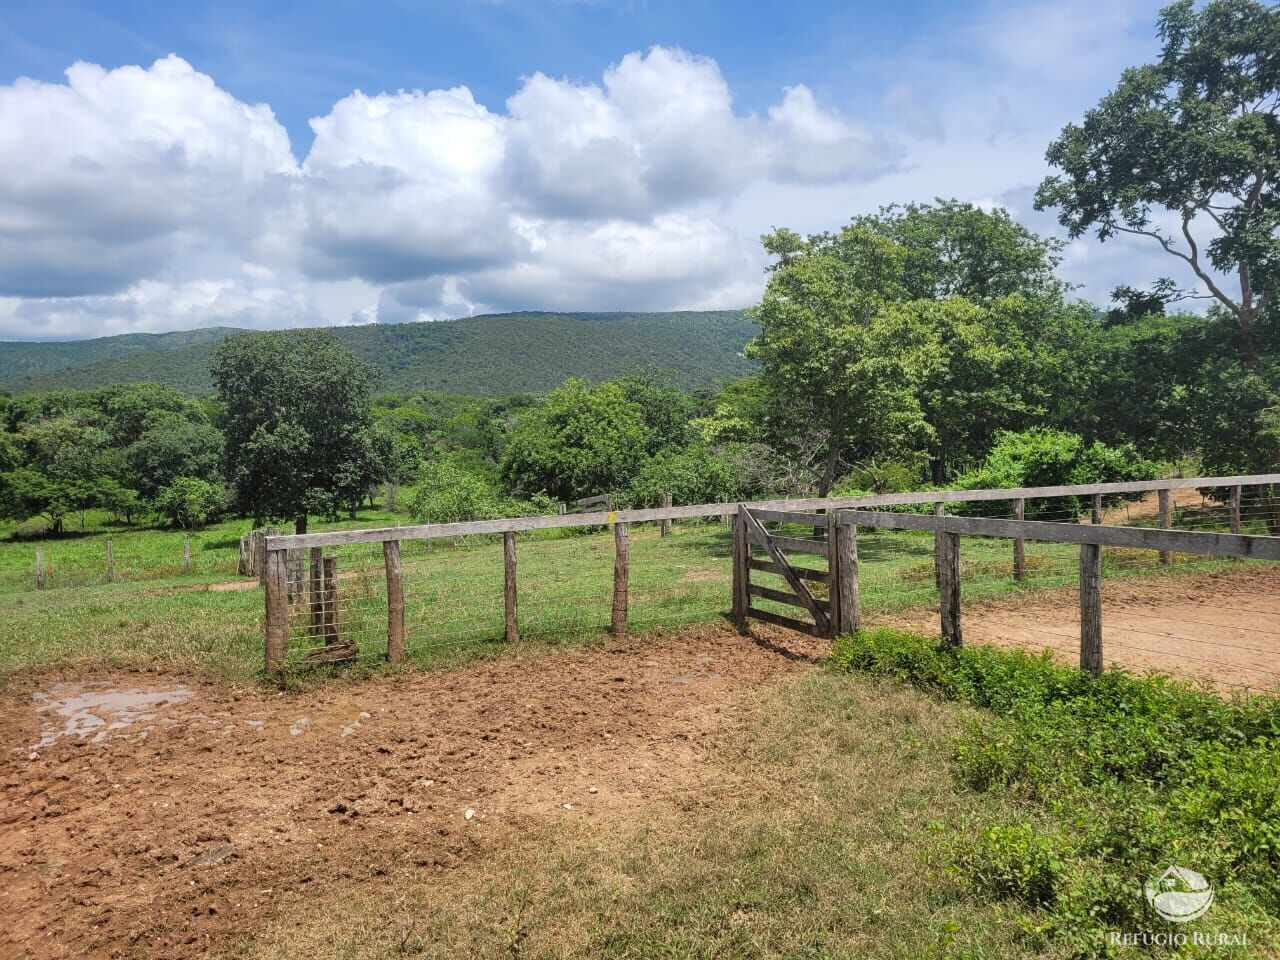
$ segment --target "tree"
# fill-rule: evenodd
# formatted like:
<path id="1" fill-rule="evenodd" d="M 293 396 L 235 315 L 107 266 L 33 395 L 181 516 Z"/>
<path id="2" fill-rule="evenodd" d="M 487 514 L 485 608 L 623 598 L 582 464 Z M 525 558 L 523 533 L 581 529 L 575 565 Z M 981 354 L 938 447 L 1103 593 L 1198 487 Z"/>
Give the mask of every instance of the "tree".
<path id="1" fill-rule="evenodd" d="M 226 474 L 234 486 L 236 506 L 257 521 L 293 519 L 297 533 L 306 532 L 308 513 L 334 517 L 367 489 L 367 436 L 370 426 L 369 371 L 328 331 L 304 330 L 259 334 L 235 334 L 221 341 L 210 368 L 223 410 L 220 420 L 226 439 Z"/>
<path id="2" fill-rule="evenodd" d="M 544 493 L 560 502 L 626 488 L 642 463 L 649 438 L 642 411 L 616 383 L 605 383 L 594 387 L 579 379 L 570 379 L 550 393 L 542 405 L 531 410 L 519 421 L 501 463 L 500 476 L 509 489 L 526 494 Z"/>
<path id="3" fill-rule="evenodd" d="M 907 299 L 940 300 L 958 296 L 979 304 L 994 301 L 1017 293 L 1029 299 L 1060 299 L 1065 286 L 1055 273 L 1063 243 L 1039 236 L 1017 223 L 1003 207 L 987 211 L 970 203 L 939 198 L 932 204 L 887 205 L 876 214 L 856 217 L 852 225 L 878 233 L 904 250 L 903 288 Z"/>
<path id="4" fill-rule="evenodd" d="M 702 445 L 696 444 L 682 450 L 665 450 L 645 462 L 632 482 L 629 493 L 630 505 L 637 507 L 660 507 L 664 494 L 671 494 L 675 505 L 714 502 L 731 502 L 744 497 L 745 478 L 734 463 Z"/>
<path id="5" fill-rule="evenodd" d="M 144 498 L 151 499 L 161 490 L 179 477 L 199 477 L 213 481 L 220 479 L 220 468 L 223 455 L 223 438 L 220 432 L 210 424 L 194 422 L 173 416 L 162 418 L 144 431 L 124 452 L 130 485 L 137 489 Z"/>
<path id="6" fill-rule="evenodd" d="M 1078 124 L 1069 124 L 1048 150 L 1046 159 L 1063 173 L 1045 178 L 1036 195 L 1036 209 L 1059 208 L 1059 220 L 1075 238 L 1092 229 L 1103 242 L 1119 233 L 1148 237 L 1185 265 L 1238 325 L 1240 357 L 1249 365 L 1258 361 L 1257 326 L 1274 304 L 1280 280 L 1280 9 L 1252 0 L 1212 0 L 1197 11 L 1192 0 L 1179 0 L 1163 9 L 1157 25 L 1163 47 L 1159 62 L 1125 70 L 1118 85 Z"/>
<path id="7" fill-rule="evenodd" d="M 769 398 L 769 432 L 783 444 L 797 447 L 814 438 L 820 463 L 819 495 L 827 496 L 844 461 L 888 453 L 910 456 L 932 440 L 915 393 L 920 371 L 900 315 L 888 308 L 904 298 L 905 250 L 867 227 L 850 226 L 837 233 L 806 237 L 781 229 L 762 238 L 767 252 L 777 256 L 761 304 L 749 311 L 761 333 L 747 345 L 746 354 L 761 361 L 760 381 Z"/>

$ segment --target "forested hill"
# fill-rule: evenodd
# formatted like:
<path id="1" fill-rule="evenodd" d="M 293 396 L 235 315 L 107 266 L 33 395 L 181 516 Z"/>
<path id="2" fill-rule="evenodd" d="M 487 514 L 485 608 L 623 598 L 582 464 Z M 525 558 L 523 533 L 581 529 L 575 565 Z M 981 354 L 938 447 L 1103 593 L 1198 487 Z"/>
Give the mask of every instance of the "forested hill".
<path id="1" fill-rule="evenodd" d="M 523 313 L 488 315 L 449 321 L 331 328 L 350 350 L 380 371 L 375 390 L 398 391 L 433 390 L 486 397 L 550 389 L 572 375 L 600 381 L 640 369 L 658 369 L 684 388 L 710 387 L 750 371 L 753 365 L 740 354 L 755 327 L 740 311 L 657 313 Z M 196 395 L 212 392 L 208 365 L 218 342 L 234 329 L 211 328 L 162 335 L 131 335 L 83 341 L 50 343 L 0 343 L 0 386 L 16 393 L 69 387 L 83 389 L 143 380 L 160 381 Z"/>

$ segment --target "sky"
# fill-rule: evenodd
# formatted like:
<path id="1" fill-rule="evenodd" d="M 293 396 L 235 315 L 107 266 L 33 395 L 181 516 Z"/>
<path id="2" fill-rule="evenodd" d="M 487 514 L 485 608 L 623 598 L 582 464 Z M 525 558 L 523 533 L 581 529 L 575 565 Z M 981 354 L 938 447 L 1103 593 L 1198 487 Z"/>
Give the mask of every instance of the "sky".
<path id="1" fill-rule="evenodd" d="M 1048 143 L 1110 90 L 1124 68 L 1155 59 L 1157 3 L 1126 0 L 769 3 L 637 0 L 455 0 L 451 2 L 95 3 L 1 1 L 0 6 L 0 340 L 66 339 L 222 325 L 258 328 L 439 319 L 507 310 L 655 310 L 740 308 L 759 299 L 767 263 L 758 238 L 777 226 L 808 232 L 831 230 L 884 204 L 950 198 L 1005 208 L 1034 231 L 1063 236 L 1052 213 L 1032 209 Z M 1060 271 L 1085 298 L 1104 305 L 1116 284 L 1143 285 L 1177 270 L 1150 240 L 1071 240 Z"/>

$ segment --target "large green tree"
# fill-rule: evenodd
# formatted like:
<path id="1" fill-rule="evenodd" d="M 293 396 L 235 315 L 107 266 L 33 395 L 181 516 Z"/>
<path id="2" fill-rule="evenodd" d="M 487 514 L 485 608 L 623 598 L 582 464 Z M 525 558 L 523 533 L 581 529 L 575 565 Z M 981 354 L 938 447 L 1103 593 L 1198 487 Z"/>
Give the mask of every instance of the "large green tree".
<path id="1" fill-rule="evenodd" d="M 921 371 L 901 316 L 891 306 L 904 298 L 904 248 L 864 226 L 848 226 L 836 234 L 825 233 L 804 238 L 789 230 L 779 230 L 762 238 L 767 251 L 776 256 L 762 302 L 750 311 L 761 330 L 745 351 L 761 363 L 760 381 L 770 400 L 767 417 L 774 442 L 793 448 L 820 464 L 818 493 L 826 496 L 843 466 L 869 455 L 913 455 L 932 439 L 915 392 Z"/>
<path id="2" fill-rule="evenodd" d="M 1258 327 L 1273 309 L 1280 282 L 1280 29 L 1280 8 L 1252 0 L 1213 0 L 1197 10 L 1192 0 L 1180 0 L 1163 9 L 1157 25 L 1163 48 L 1158 62 L 1125 70 L 1117 87 L 1077 124 L 1069 124 L 1047 151 L 1047 160 L 1062 172 L 1045 178 L 1036 196 L 1037 209 L 1058 208 L 1060 221 L 1075 238 L 1093 229 L 1102 241 L 1121 233 L 1148 237 L 1183 264 L 1238 325 L 1240 357 L 1249 365 L 1258 362 Z M 1182 296 L 1166 278 L 1161 288 L 1171 297 Z"/>
<path id="3" fill-rule="evenodd" d="M 648 444 L 648 431 L 641 406 L 629 399 L 620 385 L 610 382 L 593 386 L 580 379 L 571 379 L 552 391 L 541 405 L 529 411 L 519 421 L 501 462 L 501 478 L 510 490 L 527 495 L 544 493 L 560 502 L 623 489 L 629 485 L 642 464 Z"/>
<path id="4" fill-rule="evenodd" d="M 217 348 L 211 370 L 222 408 L 221 424 L 226 440 L 226 473 L 232 484 L 237 507 L 258 521 L 292 519 L 299 534 L 306 531 L 308 514 L 336 517 L 342 509 L 360 501 L 370 482 L 370 372 L 330 332 L 318 330 L 229 335 Z"/>

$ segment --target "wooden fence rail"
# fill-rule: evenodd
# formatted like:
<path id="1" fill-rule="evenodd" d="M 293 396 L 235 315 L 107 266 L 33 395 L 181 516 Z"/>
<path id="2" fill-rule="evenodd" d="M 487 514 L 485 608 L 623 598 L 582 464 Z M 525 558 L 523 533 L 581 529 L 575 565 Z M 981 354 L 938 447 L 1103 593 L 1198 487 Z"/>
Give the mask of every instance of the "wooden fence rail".
<path id="1" fill-rule="evenodd" d="M 1080 636 L 1080 668 L 1096 675 L 1102 672 L 1102 548 L 1106 546 L 1156 550 L 1165 565 L 1174 551 L 1221 557 L 1280 560 L 1280 537 L 1165 530 L 1170 518 L 1168 508 L 1162 501 L 1160 513 L 1161 528 L 1102 526 L 1099 508 L 1094 508 L 1092 524 L 959 517 L 937 514 L 930 516 L 859 510 L 838 511 L 838 525 L 855 531 L 858 526 L 895 530 L 933 531 L 938 540 L 939 611 L 943 641 L 955 647 L 962 644 L 960 538 L 964 535 L 1075 544 L 1079 544 Z"/>
<path id="2" fill-rule="evenodd" d="M 624 510 L 289 535 L 255 531 L 245 542 L 245 562 L 265 585 L 266 668 L 270 671 L 281 669 L 287 655 L 290 584 L 302 581 L 302 550 L 312 550 L 313 564 L 321 549 L 359 543 L 398 544 L 394 550 L 384 547 L 389 598 L 388 657 L 403 658 L 403 593 L 399 542 L 498 534 L 503 536 L 505 635 L 510 642 L 519 638 L 516 573 L 516 536 L 524 532 L 571 527 L 612 526 L 615 537 L 614 583 L 610 627 L 614 634 L 626 632 L 629 576 L 628 531 L 631 524 L 658 522 L 665 534 L 672 520 L 723 517 L 731 521 L 735 530 L 733 600 L 735 616 L 751 607 L 750 570 L 784 574 L 785 560 L 752 557 L 748 541 L 749 529 L 744 507 L 764 522 L 805 524 L 828 531 L 825 540 L 769 535 L 769 542 L 783 551 L 797 551 L 828 557 L 828 572 L 819 574 L 796 567 L 790 570 L 798 580 L 827 579 L 831 599 L 807 609 L 825 635 L 858 628 L 856 524 L 934 531 L 938 536 L 938 576 L 958 562 L 948 550 L 958 542 L 945 534 L 1014 537 L 1014 578 L 1024 574 L 1023 540 L 1047 539 L 1045 528 L 1092 529 L 1109 540 L 1065 539 L 1075 533 L 1064 533 L 1062 542 L 1149 547 L 1157 550 L 1275 558 L 1260 541 L 1280 538 L 1240 537 L 1239 507 L 1242 487 L 1280 484 L 1280 473 L 1248 476 L 1183 478 L 1149 481 L 963 491 L 925 491 L 906 493 L 675 506 Z M 1169 491 L 1190 488 L 1227 488 L 1232 534 L 1193 534 L 1176 531 L 1058 524 L 1022 520 L 1026 500 L 1067 496 L 1092 497 L 1096 517 L 1103 496 L 1161 491 L 1161 526 L 1169 527 Z M 1016 520 L 943 516 L 943 503 L 1010 501 Z M 876 513 L 884 522 L 851 519 L 874 507 L 936 504 L 937 516 L 902 513 Z M 943 633 L 960 643 L 958 593 L 953 604 L 955 624 Z"/>

